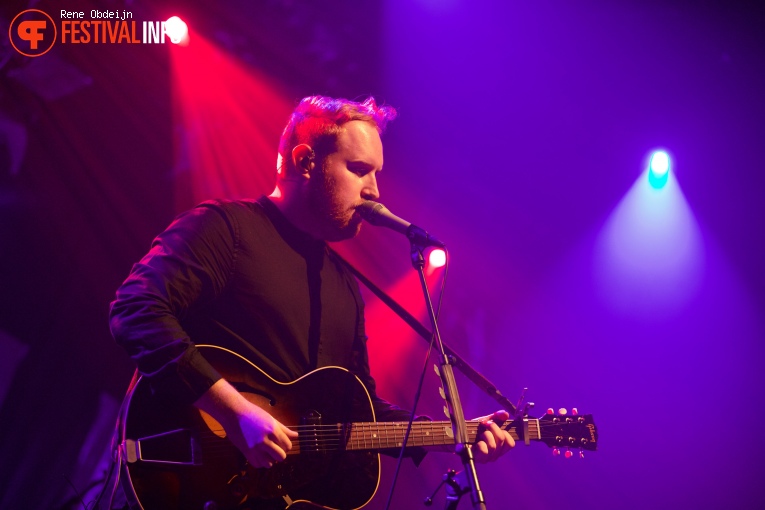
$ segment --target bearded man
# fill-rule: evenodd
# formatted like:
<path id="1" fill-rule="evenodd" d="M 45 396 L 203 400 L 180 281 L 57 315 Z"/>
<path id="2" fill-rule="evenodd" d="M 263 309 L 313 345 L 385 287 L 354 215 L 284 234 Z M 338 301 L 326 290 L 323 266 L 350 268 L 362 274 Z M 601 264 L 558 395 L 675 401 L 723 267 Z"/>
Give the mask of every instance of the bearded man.
<path id="1" fill-rule="evenodd" d="M 155 239 L 150 251 L 133 268 L 110 307 L 113 338 L 127 350 L 155 397 L 199 408 L 215 420 L 253 468 L 270 468 L 285 460 L 300 436 L 295 423 L 285 424 L 247 398 L 215 369 L 196 344 L 215 344 L 243 356 L 274 380 L 283 383 L 294 381 L 319 368 L 331 366 L 343 367 L 356 376 L 367 389 L 377 421 L 407 421 L 409 413 L 379 398 L 369 370 L 363 304 L 357 282 L 326 243 L 351 239 L 360 231 L 362 219 L 357 209 L 364 201 L 380 199 L 377 177 L 383 168 L 383 147 L 380 135 L 397 113 L 389 106 L 378 107 L 372 97 L 362 103 L 313 95 L 302 100 L 291 116 L 280 140 L 278 164 L 278 193 L 254 200 L 217 200 L 204 203 L 183 214 Z M 487 419 L 474 449 L 477 461 L 493 460 L 515 445 L 511 436 L 492 422 L 508 418 L 502 411 Z"/>

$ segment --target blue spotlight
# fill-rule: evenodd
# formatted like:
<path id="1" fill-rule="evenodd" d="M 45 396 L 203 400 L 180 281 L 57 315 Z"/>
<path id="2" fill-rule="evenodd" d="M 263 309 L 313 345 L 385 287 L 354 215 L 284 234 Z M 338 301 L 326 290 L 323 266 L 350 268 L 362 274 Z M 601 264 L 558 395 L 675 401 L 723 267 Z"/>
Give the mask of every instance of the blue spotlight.
<path id="1" fill-rule="evenodd" d="M 668 181 L 670 166 L 670 160 L 668 154 L 664 151 L 656 151 L 651 155 L 648 172 L 648 179 L 651 186 L 655 189 L 660 189 L 664 187 Z"/>

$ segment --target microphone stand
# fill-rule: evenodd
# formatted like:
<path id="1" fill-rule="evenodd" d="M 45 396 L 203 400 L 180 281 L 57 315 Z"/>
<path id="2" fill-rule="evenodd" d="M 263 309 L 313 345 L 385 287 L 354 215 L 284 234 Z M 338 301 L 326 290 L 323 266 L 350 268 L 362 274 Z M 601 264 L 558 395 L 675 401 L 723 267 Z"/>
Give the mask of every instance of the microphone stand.
<path id="1" fill-rule="evenodd" d="M 486 510 L 486 504 L 479 483 L 472 448 L 468 436 L 466 423 L 456 384 L 451 357 L 446 354 L 438 327 L 434 308 L 430 296 L 424 272 L 424 261 L 423 252 L 425 246 L 418 244 L 414 236 L 409 236 L 411 247 L 410 251 L 412 266 L 418 272 L 425 300 L 433 331 L 441 358 L 441 362 L 439 372 L 445 392 L 445 397 L 450 413 L 450 417 L 457 452 L 462 462 L 471 492 L 473 508 Z"/>
<path id="2" fill-rule="evenodd" d="M 361 282 L 420 336 L 424 340 L 429 343 L 433 333 L 405 309 L 338 253 L 330 248 L 330 250 L 354 275 Z M 446 344 L 442 344 L 444 350 L 449 357 L 451 364 L 459 370 L 481 390 L 496 401 L 513 416 L 518 416 L 518 407 L 502 394 L 496 386 L 474 368 L 457 352 Z"/>

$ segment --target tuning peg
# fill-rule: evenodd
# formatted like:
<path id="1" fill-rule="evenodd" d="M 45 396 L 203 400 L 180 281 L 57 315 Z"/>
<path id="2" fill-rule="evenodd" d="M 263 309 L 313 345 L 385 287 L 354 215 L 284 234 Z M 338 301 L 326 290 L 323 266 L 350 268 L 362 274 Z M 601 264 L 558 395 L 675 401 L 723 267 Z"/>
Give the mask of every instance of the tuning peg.
<path id="1" fill-rule="evenodd" d="M 572 415 L 576 416 L 577 414 L 578 416 L 578 409 L 576 408 L 572 408 Z"/>
<path id="2" fill-rule="evenodd" d="M 558 411 L 559 415 L 566 415 L 567 413 L 567 412 L 566 408 L 560 408 Z"/>
<path id="3" fill-rule="evenodd" d="M 446 399 L 445 391 L 444 391 L 443 387 L 439 387 L 438 391 L 439 391 L 440 396 L 444 399 Z"/>
<path id="4" fill-rule="evenodd" d="M 450 418 L 450 415 L 449 410 L 447 406 L 444 406 L 443 409 L 444 415 L 448 418 Z"/>
<path id="5" fill-rule="evenodd" d="M 546 412 L 546 414 L 551 415 L 555 414 L 554 413 L 554 412 L 553 408 L 548 408 Z"/>
<path id="6" fill-rule="evenodd" d="M 564 455 L 566 459 L 571 458 L 573 454 L 570 449 L 566 449 Z"/>
<path id="7" fill-rule="evenodd" d="M 552 451 L 554 456 L 557 456 L 561 454 L 561 452 L 559 448 L 555 447 Z"/>

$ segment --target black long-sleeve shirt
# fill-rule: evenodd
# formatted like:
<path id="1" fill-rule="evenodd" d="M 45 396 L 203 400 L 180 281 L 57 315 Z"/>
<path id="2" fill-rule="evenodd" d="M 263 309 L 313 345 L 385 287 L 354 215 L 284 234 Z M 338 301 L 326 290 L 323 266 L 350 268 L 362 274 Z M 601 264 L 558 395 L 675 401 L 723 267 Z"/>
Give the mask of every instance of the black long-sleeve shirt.
<path id="1" fill-rule="evenodd" d="M 136 264 L 111 305 L 110 323 L 114 339 L 126 349 L 155 391 L 185 403 L 192 403 L 219 379 L 220 375 L 200 354 L 194 343 L 206 343 L 228 348 L 246 357 L 279 382 L 291 381 L 318 367 L 334 365 L 348 368 L 360 378 L 370 392 L 378 421 L 407 420 L 408 413 L 378 398 L 369 370 L 364 323 L 364 305 L 355 279 L 323 242 L 312 238 L 292 225 L 268 198 L 256 200 L 214 201 L 204 203 L 178 217 L 153 243 L 150 252 Z"/>

